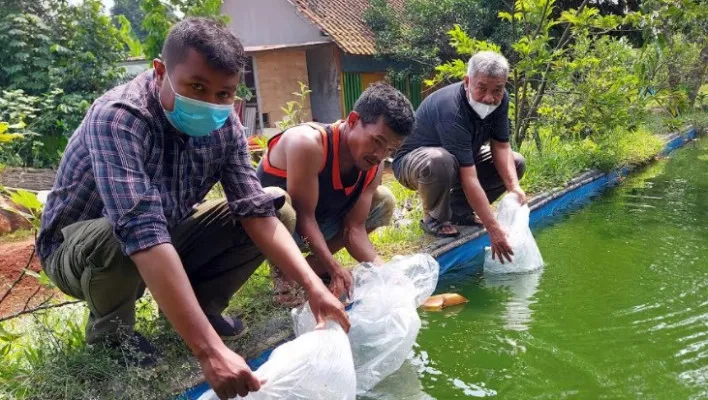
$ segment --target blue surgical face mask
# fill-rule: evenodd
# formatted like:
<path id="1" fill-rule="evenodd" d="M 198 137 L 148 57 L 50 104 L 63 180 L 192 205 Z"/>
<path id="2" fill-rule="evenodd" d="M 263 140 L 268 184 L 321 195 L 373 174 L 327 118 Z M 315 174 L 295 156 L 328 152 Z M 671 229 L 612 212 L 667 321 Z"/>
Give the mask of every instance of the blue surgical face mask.
<path id="1" fill-rule="evenodd" d="M 233 104 L 220 105 L 193 99 L 180 95 L 175 91 L 170 79 L 165 71 L 166 79 L 175 96 L 173 111 L 163 109 L 169 122 L 178 130 L 190 136 L 198 137 L 207 135 L 214 131 L 223 127 L 230 114 L 233 109 Z"/>

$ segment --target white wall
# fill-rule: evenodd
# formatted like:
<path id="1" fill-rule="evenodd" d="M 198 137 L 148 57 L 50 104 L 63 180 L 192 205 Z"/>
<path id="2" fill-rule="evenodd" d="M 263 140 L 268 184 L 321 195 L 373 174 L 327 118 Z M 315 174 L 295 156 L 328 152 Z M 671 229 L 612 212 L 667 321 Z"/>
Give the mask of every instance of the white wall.
<path id="1" fill-rule="evenodd" d="M 319 30 L 305 18 L 298 15 L 294 6 L 286 0 L 224 0 L 222 7 L 222 13 L 229 15 L 231 20 L 228 26 L 243 43 L 244 47 L 257 46 L 286 45 L 295 45 L 310 42 L 327 40 L 326 36 L 321 35 Z"/>

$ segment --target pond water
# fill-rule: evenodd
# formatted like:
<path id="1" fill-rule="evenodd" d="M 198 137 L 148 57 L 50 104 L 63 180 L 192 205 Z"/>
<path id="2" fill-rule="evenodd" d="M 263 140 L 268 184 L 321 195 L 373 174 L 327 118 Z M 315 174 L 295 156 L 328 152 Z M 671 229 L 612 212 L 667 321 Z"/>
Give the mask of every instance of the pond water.
<path id="1" fill-rule="evenodd" d="M 383 382 L 371 397 L 397 399 L 448 399 L 489 396 L 506 399 L 708 399 L 708 140 L 695 142 L 627 179 L 622 185 L 607 192 L 586 207 L 562 217 L 556 224 L 534 231 L 547 266 L 539 273 L 495 279 L 476 272 L 444 277 L 437 291 L 463 293 L 471 302 L 439 312 L 422 312 L 423 324 L 413 356 L 400 371 Z"/>

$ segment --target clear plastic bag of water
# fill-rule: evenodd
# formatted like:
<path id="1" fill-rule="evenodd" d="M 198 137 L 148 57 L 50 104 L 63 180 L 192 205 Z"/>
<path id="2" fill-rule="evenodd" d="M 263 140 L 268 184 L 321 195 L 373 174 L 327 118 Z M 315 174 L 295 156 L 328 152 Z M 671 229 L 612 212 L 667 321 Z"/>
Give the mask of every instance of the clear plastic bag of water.
<path id="1" fill-rule="evenodd" d="M 237 399 L 258 400 L 294 399 L 301 400 L 354 400 L 356 396 L 356 378 L 351 349 L 346 333 L 337 323 L 328 321 L 325 329 L 315 330 L 305 333 L 290 342 L 285 343 L 274 349 L 269 358 L 254 374 L 261 380 L 266 380 L 259 391 L 250 393 L 245 397 L 237 397 Z M 200 396 L 198 400 L 219 400 L 212 389 Z"/>
<path id="2" fill-rule="evenodd" d="M 530 229 L 529 224 L 530 211 L 528 205 L 521 205 L 516 194 L 510 193 L 503 197 L 497 210 L 496 220 L 506 231 L 514 254 L 511 262 L 505 259 L 503 265 L 498 258 L 492 259 L 491 248 L 485 248 L 484 273 L 525 273 L 539 270 L 543 265 L 543 259 Z"/>
<path id="3" fill-rule="evenodd" d="M 411 351 L 421 325 L 417 309 L 434 291 L 438 281 L 439 265 L 429 254 L 416 254 L 405 257 L 397 257 L 392 261 L 382 266 L 373 266 L 367 263 L 358 265 L 353 271 L 354 286 L 348 309 L 351 326 L 349 334 L 356 373 L 357 387 L 357 394 L 363 394 L 370 390 L 382 380 L 399 369 Z M 301 335 L 311 331 L 315 325 L 315 320 L 307 303 L 302 307 L 292 312 L 296 335 Z"/>

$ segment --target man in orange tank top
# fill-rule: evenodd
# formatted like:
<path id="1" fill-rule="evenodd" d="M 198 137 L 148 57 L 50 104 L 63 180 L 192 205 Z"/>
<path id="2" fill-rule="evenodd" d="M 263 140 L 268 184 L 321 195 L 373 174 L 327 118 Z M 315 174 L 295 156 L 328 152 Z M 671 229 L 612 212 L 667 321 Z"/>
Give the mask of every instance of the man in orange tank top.
<path id="1" fill-rule="evenodd" d="M 360 97 L 346 119 L 329 125 L 305 124 L 290 128 L 270 140 L 267 152 L 258 169 L 258 175 L 264 186 L 279 186 L 285 189 L 291 198 L 293 207 L 297 217 L 295 238 L 302 248 L 310 251 L 307 261 L 318 275 L 330 281 L 330 290 L 338 297 L 350 292 L 352 282 L 351 274 L 332 255 L 344 247 L 359 262 L 372 262 L 378 264 L 383 262 L 367 235 L 375 229 L 390 224 L 396 200 L 390 190 L 381 184 L 385 161 L 399 147 L 403 139 L 413 130 L 414 118 L 412 106 L 403 94 L 388 84 L 376 83 L 369 87 Z M 289 287 L 276 275 L 276 300 L 282 303 L 296 304 L 303 300 L 288 295 Z"/>

